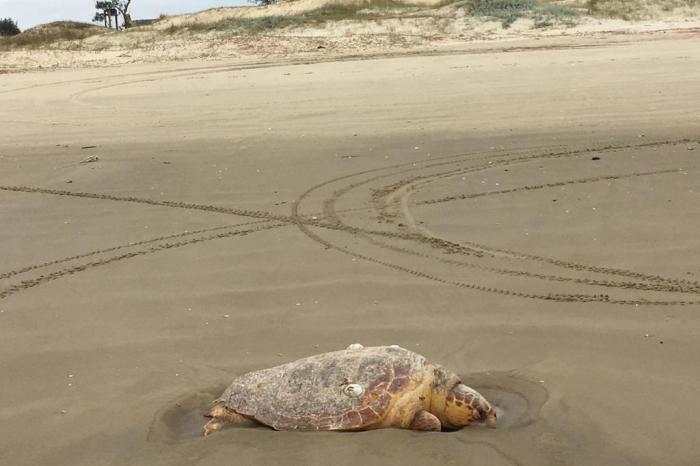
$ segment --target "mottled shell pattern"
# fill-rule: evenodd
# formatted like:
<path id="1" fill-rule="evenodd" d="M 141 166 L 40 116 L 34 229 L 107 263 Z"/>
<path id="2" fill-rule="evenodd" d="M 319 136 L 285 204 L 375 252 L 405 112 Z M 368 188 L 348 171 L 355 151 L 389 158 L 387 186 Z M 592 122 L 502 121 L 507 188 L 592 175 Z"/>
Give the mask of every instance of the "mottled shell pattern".
<path id="1" fill-rule="evenodd" d="M 374 347 L 364 348 L 360 345 L 352 345 L 346 350 L 320 354 L 279 366 L 246 374 L 236 379 L 217 402 L 224 402 L 226 407 L 278 430 L 344 430 L 365 429 L 381 421 L 387 412 L 394 397 L 416 389 L 424 381 L 426 361 L 423 356 L 397 346 Z"/>

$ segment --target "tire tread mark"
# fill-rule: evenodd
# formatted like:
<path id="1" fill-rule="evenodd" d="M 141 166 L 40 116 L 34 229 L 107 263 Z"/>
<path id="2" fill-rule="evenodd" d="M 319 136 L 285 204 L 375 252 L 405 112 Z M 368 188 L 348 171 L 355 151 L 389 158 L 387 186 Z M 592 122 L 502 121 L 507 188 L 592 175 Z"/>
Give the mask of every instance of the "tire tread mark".
<path id="1" fill-rule="evenodd" d="M 574 270 L 585 270 L 596 273 L 617 275 L 630 278 L 654 282 L 662 282 L 671 284 L 669 288 L 691 286 L 691 290 L 700 287 L 700 282 L 681 279 L 669 278 L 601 266 L 593 266 L 539 256 L 529 255 L 510 250 L 493 248 L 474 242 L 455 243 L 424 232 L 409 234 L 396 234 L 396 238 L 413 240 L 430 244 L 451 254 L 455 253 L 482 257 L 486 255 L 506 254 L 523 259 L 537 260 L 544 263 Z M 413 177 L 391 185 L 394 190 L 400 189 L 417 179 L 428 181 L 438 178 L 471 172 L 476 172 L 496 166 L 511 165 L 526 160 L 578 155 L 581 153 L 618 150 L 641 147 L 655 147 L 661 145 L 685 143 L 690 139 L 684 139 L 675 141 L 652 142 L 634 145 L 614 146 L 606 146 L 606 148 L 586 149 L 576 151 L 552 152 L 542 155 L 528 155 L 509 160 L 502 160 L 492 161 L 487 164 L 474 167 L 456 169 L 430 176 Z M 357 182 L 335 191 L 332 198 L 324 201 L 324 215 L 337 223 L 343 225 L 332 206 L 338 198 L 353 189 L 389 175 L 382 175 L 361 182 Z M 388 237 L 389 235 L 364 230 L 367 233 Z M 671 169 L 667 172 L 678 172 L 678 169 Z M 357 233 L 364 231 L 358 228 Z"/>
<path id="2" fill-rule="evenodd" d="M 21 186 L 0 186 L 0 190 L 37 193 L 127 202 L 186 209 L 191 209 L 249 217 L 273 221 L 283 224 L 293 223 L 309 237 L 326 246 L 382 265 L 436 281 L 461 287 L 529 298 L 563 301 L 601 301 L 619 304 L 688 304 L 692 301 L 612 300 L 606 295 L 562 294 L 538 295 L 494 288 L 443 279 L 391 263 L 385 262 L 343 249 L 333 245 L 312 232 L 308 226 L 312 226 L 356 234 L 361 233 L 392 238 L 412 240 L 441 247 L 445 246 L 462 248 L 464 254 L 473 254 L 470 248 L 422 233 L 399 233 L 368 230 L 343 224 L 337 221 L 309 220 L 298 214 L 299 204 L 314 191 L 334 182 L 380 171 L 417 164 L 409 162 L 375 169 L 371 169 L 332 179 L 312 187 L 303 193 L 293 205 L 291 216 L 276 215 L 269 212 L 238 209 L 190 203 L 117 196 L 105 194 L 77 192 Z M 579 150 L 550 152 L 543 154 L 523 156 L 496 162 L 510 164 L 525 160 L 570 156 L 595 151 L 645 147 L 691 142 L 690 138 L 681 140 L 617 146 L 607 146 L 603 148 L 588 148 Z M 63 275 L 117 260 L 169 248 L 167 244 L 158 247 L 69 268 L 72 272 L 59 273 Z M 605 274 L 615 270 L 619 274 L 641 279 L 670 282 L 660 276 L 651 276 L 623 270 L 600 267 L 584 266 L 583 270 L 598 271 Z M 517 254 L 526 259 L 538 257 L 510 251 L 489 248 L 485 250 Z M 459 154 L 432 159 L 459 159 L 475 154 Z M 546 258 L 538 259 L 566 267 L 567 262 Z M 456 163 L 449 161 L 429 164 L 423 168 Z M 206 240 L 200 238 L 181 242 L 183 245 Z M 466 244 L 482 249 L 482 245 L 467 242 Z M 674 283 L 690 283 L 685 280 L 669 280 Z M 436 175 L 445 177 L 456 170 Z M 353 183 L 352 189 L 367 183 Z M 396 175 L 395 172 L 372 179 Z M 231 234 L 222 234 L 217 237 L 227 237 Z M 39 277 L 39 282 L 45 281 L 45 277 Z M 494 166 L 493 161 L 485 167 Z M 577 268 L 583 265 L 572 263 Z M 422 179 L 434 177 L 418 177 Z"/>
<path id="3" fill-rule="evenodd" d="M 602 181 L 608 181 L 663 174 L 676 173 L 684 169 L 666 169 L 664 170 L 658 170 L 606 176 L 598 176 L 536 185 L 529 185 L 508 189 L 469 194 L 463 194 L 455 196 L 449 196 L 417 202 L 416 205 L 429 205 L 457 200 L 464 200 L 490 196 L 508 194 L 517 192 L 537 190 L 579 184 L 584 184 Z"/>
<path id="4" fill-rule="evenodd" d="M 269 225 L 265 225 L 254 228 L 224 232 L 202 237 L 192 238 L 175 242 L 169 242 L 143 249 L 105 258 L 98 260 L 64 268 L 54 272 L 32 279 L 24 280 L 19 283 L 0 290 L 0 299 L 4 299 L 21 291 L 41 285 L 58 279 L 65 276 L 124 260 L 147 255 L 163 251 L 174 248 L 178 248 L 190 245 L 212 240 L 229 238 L 239 236 L 245 236 L 252 233 L 276 228 L 289 224 L 276 222 Z"/>
<path id="5" fill-rule="evenodd" d="M 570 294 L 552 293 L 546 295 L 527 293 L 472 284 L 445 279 L 371 257 L 341 248 L 324 239 L 311 231 L 309 227 L 301 219 L 299 215 L 299 204 L 313 192 L 337 180 L 337 178 L 312 187 L 300 195 L 292 206 L 292 217 L 299 219 L 296 223 L 298 228 L 309 237 L 329 248 L 372 262 L 397 270 L 443 283 L 471 289 L 521 297 L 569 302 L 574 301 L 582 302 L 595 301 L 617 304 L 685 305 L 697 302 L 696 301 L 678 300 L 653 301 L 644 299 L 633 300 L 625 299 L 612 299 L 607 295 Z M 687 138 L 679 141 L 668 141 L 600 148 L 525 156 L 510 160 L 500 161 L 500 165 L 506 163 L 510 164 L 524 160 L 558 157 L 595 151 L 655 146 L 688 142 Z M 341 224 L 341 230 L 343 225 L 336 213 L 334 207 L 339 197 L 357 187 L 384 177 L 395 175 L 389 174 L 350 184 L 334 192 L 331 198 L 324 201 L 324 212 L 325 216 Z M 665 291 L 677 291 L 679 287 L 656 286 L 652 285 L 623 283 L 622 287 L 644 289 L 651 288 L 658 292 L 660 287 Z M 383 191 L 390 192 L 405 185 L 405 183 L 395 183 L 390 190 Z M 491 162 L 487 166 L 476 167 L 477 171 L 490 168 L 495 164 Z M 603 286 L 615 286 L 615 282 L 609 281 L 602 281 Z M 568 281 L 568 277 L 561 277 L 553 276 L 556 281 Z M 667 279 L 656 276 L 649 276 L 656 280 L 666 281 Z M 412 177 L 410 181 L 426 178 L 433 177 Z M 363 229 L 355 228 L 358 233 L 363 233 Z M 625 271 L 637 276 L 642 275 L 634 272 Z M 445 173 L 436 175 L 443 177 Z M 455 170 L 448 171 L 451 175 Z M 519 273 L 514 271 L 507 271 L 511 273 Z"/>
<path id="6" fill-rule="evenodd" d="M 108 248 L 94 250 L 89 252 L 37 264 L 35 264 L 12 270 L 0 274 L 0 280 L 10 278 L 17 275 L 29 272 L 34 270 L 73 261 L 106 253 L 154 243 L 161 241 L 186 237 L 204 233 L 242 227 L 263 222 L 267 222 L 269 220 L 260 220 L 260 221 L 240 223 L 240 224 L 189 231 L 180 233 L 153 238 L 146 240 L 128 243 Z"/>

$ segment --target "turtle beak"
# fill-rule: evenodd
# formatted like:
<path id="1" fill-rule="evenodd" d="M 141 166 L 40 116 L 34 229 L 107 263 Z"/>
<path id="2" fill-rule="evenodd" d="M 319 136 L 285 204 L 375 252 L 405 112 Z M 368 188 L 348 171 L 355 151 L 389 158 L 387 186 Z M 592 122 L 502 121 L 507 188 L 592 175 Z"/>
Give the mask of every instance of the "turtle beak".
<path id="1" fill-rule="evenodd" d="M 484 400 L 484 404 L 477 409 L 480 415 L 480 420 L 482 424 L 490 428 L 495 428 L 497 424 L 497 413 L 495 409 L 489 403 Z"/>

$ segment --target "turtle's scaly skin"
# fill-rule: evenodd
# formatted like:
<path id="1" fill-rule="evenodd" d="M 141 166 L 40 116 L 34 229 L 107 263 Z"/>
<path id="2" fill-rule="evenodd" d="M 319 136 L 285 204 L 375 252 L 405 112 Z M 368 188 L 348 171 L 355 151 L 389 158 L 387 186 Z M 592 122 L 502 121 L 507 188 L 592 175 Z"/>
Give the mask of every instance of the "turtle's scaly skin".
<path id="1" fill-rule="evenodd" d="M 415 418 L 414 428 L 425 430 L 440 430 L 441 424 L 449 424 L 444 404 L 455 401 L 447 398 L 459 382 L 457 376 L 438 365 L 429 364 L 423 356 L 396 346 L 362 348 L 352 345 L 349 349 L 316 355 L 279 366 L 246 374 L 236 379 L 215 403 L 208 416 L 214 418 L 205 432 L 219 428 L 223 421 L 232 422 L 225 417 L 237 414 L 269 426 L 277 430 L 328 431 L 366 430 L 384 427 L 411 428 Z M 478 421 L 480 415 L 476 407 L 472 410 Z M 472 421 L 467 411 L 465 425 Z M 484 398 L 477 394 L 475 402 Z"/>

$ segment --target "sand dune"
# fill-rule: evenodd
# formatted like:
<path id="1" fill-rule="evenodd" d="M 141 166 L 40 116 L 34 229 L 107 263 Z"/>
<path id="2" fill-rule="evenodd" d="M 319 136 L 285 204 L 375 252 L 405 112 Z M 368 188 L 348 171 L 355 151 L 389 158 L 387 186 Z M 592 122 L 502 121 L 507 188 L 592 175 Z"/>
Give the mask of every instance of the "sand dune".
<path id="1" fill-rule="evenodd" d="M 629 18 L 613 8 L 624 9 L 624 4 L 617 2 L 598 2 L 611 10 L 592 17 L 588 9 L 578 2 L 543 2 L 514 13 L 512 18 L 498 8 L 482 13 L 475 12 L 469 3 L 437 0 L 418 0 L 406 2 L 385 2 L 381 0 L 299 0 L 278 2 L 272 5 L 213 9 L 193 14 L 165 17 L 151 25 L 139 27 L 120 32 L 66 22 L 46 25 L 13 38 L 0 40 L 0 73 L 67 68 L 106 67 L 130 64 L 176 62 L 196 59 L 213 61 L 232 59 L 255 61 L 289 59 L 305 61 L 332 60 L 350 57 L 424 53 L 445 53 L 466 47 L 507 48 L 514 42 L 540 40 L 544 46 L 584 40 L 588 43 L 627 41 L 632 34 L 635 40 L 655 40 L 667 34 L 695 35 L 700 28 L 700 6 L 692 2 L 681 8 L 670 0 L 666 0 L 668 8 L 659 10 L 661 3 L 643 2 L 646 6 Z M 518 2 L 509 8 L 517 10 Z"/>

